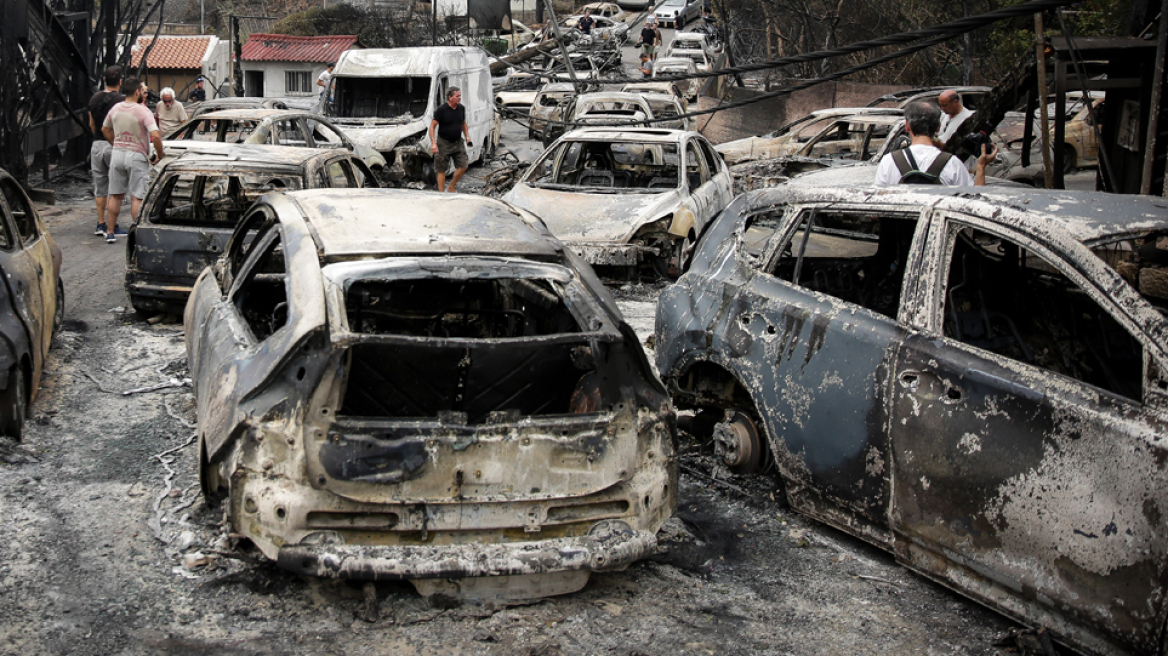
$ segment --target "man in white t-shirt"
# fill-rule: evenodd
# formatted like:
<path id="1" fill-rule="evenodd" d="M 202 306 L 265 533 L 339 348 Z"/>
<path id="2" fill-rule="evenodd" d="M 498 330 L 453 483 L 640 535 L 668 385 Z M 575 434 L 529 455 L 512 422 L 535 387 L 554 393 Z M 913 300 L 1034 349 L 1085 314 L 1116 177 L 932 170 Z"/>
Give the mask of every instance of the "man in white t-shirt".
<path id="1" fill-rule="evenodd" d="M 942 92 L 938 97 L 938 103 L 942 111 L 938 140 L 946 144 L 956 131 L 974 112 L 964 106 L 960 95 L 955 91 L 950 89 Z"/>
<path id="2" fill-rule="evenodd" d="M 932 144 L 940 122 L 940 111 L 937 106 L 927 102 L 918 101 L 910 104 L 904 109 L 906 129 L 911 138 L 911 144 L 908 148 L 920 171 L 926 171 L 942 151 Z M 997 148 L 988 154 L 983 145 L 982 154 L 978 157 L 976 175 L 972 177 L 959 158 L 951 157 L 939 175 L 940 183 L 946 186 L 985 186 L 985 167 L 997 156 Z M 878 187 L 897 185 L 900 181 L 902 174 L 894 159 L 893 154 L 889 153 L 884 156 L 878 166 L 874 183 Z"/>
<path id="3" fill-rule="evenodd" d="M 318 87 L 322 87 L 321 94 L 324 95 L 328 90 L 331 81 L 332 73 L 335 67 L 335 63 L 329 63 L 325 71 L 322 71 L 318 77 L 316 83 Z"/>

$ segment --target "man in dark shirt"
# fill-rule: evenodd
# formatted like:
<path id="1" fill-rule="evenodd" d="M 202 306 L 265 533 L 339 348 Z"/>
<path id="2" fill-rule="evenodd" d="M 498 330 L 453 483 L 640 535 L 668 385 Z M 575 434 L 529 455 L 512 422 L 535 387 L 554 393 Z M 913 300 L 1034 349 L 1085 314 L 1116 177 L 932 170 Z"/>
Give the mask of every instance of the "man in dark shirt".
<path id="1" fill-rule="evenodd" d="M 115 65 L 106 68 L 103 75 L 104 90 L 94 94 L 88 104 L 89 124 L 93 141 L 91 147 L 90 162 L 97 215 L 97 226 L 94 234 L 106 235 L 106 226 L 109 177 L 109 168 L 111 159 L 112 145 L 102 133 L 102 127 L 107 114 L 112 107 L 126 99 L 119 91 L 122 81 L 122 70 L 120 66 Z"/>
<path id="2" fill-rule="evenodd" d="M 585 9 L 583 16 L 578 20 L 577 27 L 583 34 L 590 35 L 592 27 L 595 23 L 595 19 L 591 18 L 589 9 Z"/>
<path id="3" fill-rule="evenodd" d="M 206 92 L 204 86 L 204 81 L 202 77 L 196 79 L 196 86 L 188 95 L 188 102 L 202 102 L 206 100 Z"/>
<path id="4" fill-rule="evenodd" d="M 654 62 L 657 58 L 657 50 L 662 42 L 662 38 L 655 22 L 651 16 L 645 23 L 641 31 L 641 35 L 638 44 L 641 48 L 641 54 L 646 55 Z"/>
<path id="5" fill-rule="evenodd" d="M 438 191 L 455 192 L 457 183 L 466 172 L 468 165 L 468 156 L 465 147 L 467 143 L 472 143 L 465 117 L 465 108 L 460 104 L 462 95 L 459 87 L 450 87 L 447 93 L 447 102 L 435 110 L 429 131 Z M 456 168 L 448 188 L 444 185 L 448 163 L 452 157 Z M 465 135 L 465 142 L 461 139 Z"/>

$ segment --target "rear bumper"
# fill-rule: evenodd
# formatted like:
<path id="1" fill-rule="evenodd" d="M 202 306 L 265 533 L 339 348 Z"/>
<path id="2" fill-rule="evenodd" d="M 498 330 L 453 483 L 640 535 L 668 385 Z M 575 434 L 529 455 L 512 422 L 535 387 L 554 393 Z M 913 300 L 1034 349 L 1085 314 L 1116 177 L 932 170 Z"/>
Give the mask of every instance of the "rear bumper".
<path id="1" fill-rule="evenodd" d="M 598 572 L 620 570 L 637 560 L 657 552 L 656 535 L 647 531 L 633 529 L 621 520 L 608 520 L 596 524 L 586 536 L 523 542 L 432 546 L 367 546 L 334 544 L 302 544 L 280 547 L 277 560 L 279 566 L 290 571 L 316 576 L 368 580 L 399 580 L 513 576 L 579 571 Z"/>
<path id="2" fill-rule="evenodd" d="M 189 281 L 170 279 L 163 281 L 158 280 L 153 276 L 131 270 L 126 272 L 125 288 L 135 309 L 164 311 L 176 308 L 180 311 L 184 308 L 192 290 L 195 279 Z"/>

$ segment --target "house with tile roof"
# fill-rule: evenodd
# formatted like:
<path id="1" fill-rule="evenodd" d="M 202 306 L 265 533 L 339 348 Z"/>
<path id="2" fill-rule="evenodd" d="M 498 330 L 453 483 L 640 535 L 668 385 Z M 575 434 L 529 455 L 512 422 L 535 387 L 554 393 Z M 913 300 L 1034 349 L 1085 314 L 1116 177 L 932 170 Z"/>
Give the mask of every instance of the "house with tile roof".
<path id="1" fill-rule="evenodd" d="M 253 33 L 241 49 L 241 67 L 243 71 L 245 93 L 250 96 L 278 97 L 299 96 L 316 96 L 321 89 L 315 84 L 318 76 L 346 50 L 363 47 L 355 35 L 310 37 L 257 33 Z"/>
<path id="2" fill-rule="evenodd" d="M 143 78 L 155 94 L 165 87 L 173 87 L 179 100 L 185 101 L 197 78 L 201 76 L 206 79 L 206 90 L 208 99 L 215 96 L 214 90 L 225 86 L 229 79 L 230 50 L 228 41 L 210 35 L 188 36 L 161 35 L 153 48 L 148 48 L 154 40 L 154 36 L 140 36 L 132 48 L 131 70 L 137 70 L 144 56 L 147 60 Z"/>

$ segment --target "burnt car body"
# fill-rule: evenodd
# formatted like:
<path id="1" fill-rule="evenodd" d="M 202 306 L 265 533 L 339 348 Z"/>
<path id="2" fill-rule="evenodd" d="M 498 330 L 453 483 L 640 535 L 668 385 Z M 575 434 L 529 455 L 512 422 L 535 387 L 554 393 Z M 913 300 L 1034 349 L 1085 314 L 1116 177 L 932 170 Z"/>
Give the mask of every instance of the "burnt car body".
<path id="1" fill-rule="evenodd" d="M 270 191 L 316 188 L 354 188 L 377 187 L 372 171 L 358 158 L 346 150 L 326 151 L 305 148 L 258 146 L 236 146 L 229 157 L 189 153 L 172 161 L 154 181 L 143 202 L 138 221 L 131 226 L 127 240 L 125 287 L 133 307 L 140 312 L 182 312 L 192 287 L 204 268 L 212 265 L 221 255 L 237 223 L 255 200 Z"/>
<path id="2" fill-rule="evenodd" d="M 639 128 L 635 129 L 591 128 L 569 132 L 541 155 L 504 199 L 541 217 L 553 233 L 592 264 L 623 267 L 648 265 L 660 276 L 677 274 L 706 224 L 731 201 L 731 182 L 726 167 L 707 140 L 696 132 Z"/>
<path id="3" fill-rule="evenodd" d="M 906 566 L 1026 624 L 1049 627 L 1057 638 L 1091 654 L 1160 653 L 1168 606 L 1168 530 L 1163 519 L 1168 497 L 1168 392 L 1168 269 L 1164 269 L 1168 213 L 1162 201 L 1143 197 L 1035 190 L 901 186 L 882 190 L 788 185 L 739 196 L 703 236 L 689 272 L 660 297 L 656 326 L 657 365 L 678 406 L 712 412 L 712 440 L 727 465 L 748 471 L 773 460 L 792 508 L 890 551 Z"/>
<path id="4" fill-rule="evenodd" d="M 550 235 L 537 217 L 495 200 L 471 196 L 395 190 L 334 191 L 313 190 L 263 196 L 238 227 L 223 259 L 199 278 L 185 312 L 187 349 L 198 408 L 201 482 L 208 499 L 225 493 L 232 529 L 254 542 L 265 555 L 291 571 L 321 576 L 410 581 L 424 594 L 538 597 L 582 588 L 591 572 L 618 570 L 655 550 L 655 533 L 675 508 L 674 416 L 671 403 L 632 332 L 591 269 Z"/>
<path id="5" fill-rule="evenodd" d="M 175 157 L 187 152 L 196 152 L 218 154 L 229 152 L 236 144 L 259 145 L 348 150 L 356 154 L 379 176 L 384 175 L 387 165 L 385 158 L 372 148 L 354 143 L 343 131 L 328 119 L 310 112 L 278 109 L 235 109 L 209 112 L 192 119 L 176 130 L 164 137 L 164 149 L 167 156 L 154 165 L 153 171 L 157 173 Z"/>
<path id="6" fill-rule="evenodd" d="M 64 304 L 64 290 L 59 276 L 62 260 L 62 252 L 49 234 L 27 195 L 14 178 L 0 168 L 0 305 L 0 434 L 20 440 L 29 407 L 35 398 L 54 331 L 60 326 Z"/>
<path id="7" fill-rule="evenodd" d="M 638 126 L 647 126 L 654 116 L 651 106 L 642 94 L 610 91 L 599 91 L 569 96 L 559 103 L 551 113 L 543 129 L 542 140 L 545 147 L 550 145 L 556 139 L 576 126 L 600 125 L 633 127 Z"/>

